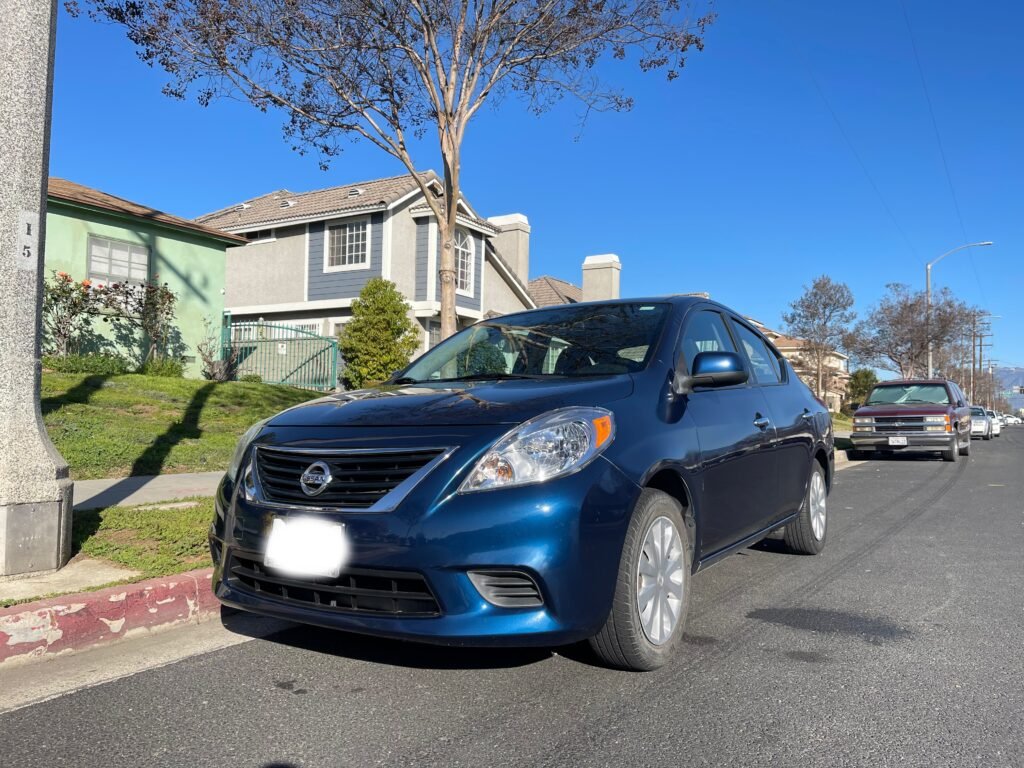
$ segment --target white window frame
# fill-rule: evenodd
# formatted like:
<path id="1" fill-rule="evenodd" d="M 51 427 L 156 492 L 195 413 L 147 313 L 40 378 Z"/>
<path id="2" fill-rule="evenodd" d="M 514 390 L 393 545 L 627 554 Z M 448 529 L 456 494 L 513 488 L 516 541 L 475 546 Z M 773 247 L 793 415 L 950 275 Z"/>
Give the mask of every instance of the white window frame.
<path id="1" fill-rule="evenodd" d="M 137 285 L 145 285 L 150 279 L 152 272 L 152 250 L 149 246 L 129 241 L 104 236 L 93 233 L 88 233 L 87 240 L 87 277 L 93 284 L 98 286 L 114 283 L 125 283 Z M 108 245 L 108 265 L 110 265 L 110 244 L 116 243 L 129 247 L 129 275 L 125 277 L 115 276 L 108 271 L 105 277 L 93 272 L 93 241 L 105 241 Z M 131 268 L 131 248 L 146 251 L 146 276 L 143 280 L 133 279 L 130 274 Z"/>
<path id="2" fill-rule="evenodd" d="M 372 224 L 369 216 L 342 219 L 326 222 L 324 230 L 323 253 L 323 273 L 329 273 L 347 271 L 366 270 L 371 267 L 372 249 Z M 366 229 L 366 249 L 364 263 L 345 264 L 334 266 L 329 266 L 331 228 L 336 227 L 357 225 L 364 224 Z"/>
<path id="3" fill-rule="evenodd" d="M 453 239 L 453 247 L 455 252 L 456 292 L 459 295 L 470 298 L 474 298 L 475 276 L 476 244 L 472 234 L 466 229 L 460 227 L 456 229 Z M 459 262 L 459 248 L 457 240 L 460 233 L 466 236 L 468 243 L 468 259 L 467 280 L 469 289 L 458 288 Z"/>

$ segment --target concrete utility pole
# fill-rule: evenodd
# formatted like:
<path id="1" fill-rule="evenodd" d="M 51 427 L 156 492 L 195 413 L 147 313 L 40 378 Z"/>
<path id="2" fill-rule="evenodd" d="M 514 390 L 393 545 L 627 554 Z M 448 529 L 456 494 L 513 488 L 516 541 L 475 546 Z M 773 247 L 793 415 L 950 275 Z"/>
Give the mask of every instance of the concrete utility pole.
<path id="1" fill-rule="evenodd" d="M 0 577 L 57 569 L 66 563 L 70 549 L 72 488 L 67 465 L 50 441 L 43 424 L 40 409 L 40 319 L 44 260 L 45 208 L 56 13 L 56 0 L 4 0 L 0 40 L 0 129 L 3 144 L 0 161 L 0 404 Z"/>
<path id="2" fill-rule="evenodd" d="M 926 264 L 926 318 L 927 340 L 927 378 L 932 378 L 934 374 L 933 367 L 933 354 L 931 334 L 931 273 L 932 267 L 944 258 L 956 252 L 967 248 L 989 246 L 993 245 L 991 240 L 961 245 L 946 252 Z"/>

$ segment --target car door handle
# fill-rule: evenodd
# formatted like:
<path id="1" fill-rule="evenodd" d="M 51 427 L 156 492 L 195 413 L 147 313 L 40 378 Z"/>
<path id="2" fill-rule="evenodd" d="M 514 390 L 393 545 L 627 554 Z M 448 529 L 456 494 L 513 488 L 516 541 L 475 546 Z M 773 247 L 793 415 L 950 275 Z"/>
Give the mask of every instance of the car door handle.
<path id="1" fill-rule="evenodd" d="M 765 431 L 770 425 L 770 420 L 765 417 L 758 417 L 753 422 L 754 426 L 763 431 Z"/>

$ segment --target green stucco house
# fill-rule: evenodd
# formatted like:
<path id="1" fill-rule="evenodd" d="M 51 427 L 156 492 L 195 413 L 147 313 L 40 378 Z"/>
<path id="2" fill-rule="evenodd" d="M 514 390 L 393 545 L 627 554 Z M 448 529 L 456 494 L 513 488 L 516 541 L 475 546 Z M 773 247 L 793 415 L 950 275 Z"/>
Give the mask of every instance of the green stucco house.
<path id="1" fill-rule="evenodd" d="M 206 319 L 219 328 L 224 309 L 225 253 L 226 247 L 245 244 L 244 238 L 178 217 L 59 178 L 50 177 L 47 194 L 45 261 L 47 278 L 52 271 L 65 272 L 75 280 L 91 279 L 95 282 L 143 281 L 157 278 L 178 295 L 175 324 L 180 334 L 179 349 L 186 363 L 186 376 L 197 377 L 201 374 L 195 347 L 204 337 Z M 129 357 L 138 350 L 122 350 Z"/>

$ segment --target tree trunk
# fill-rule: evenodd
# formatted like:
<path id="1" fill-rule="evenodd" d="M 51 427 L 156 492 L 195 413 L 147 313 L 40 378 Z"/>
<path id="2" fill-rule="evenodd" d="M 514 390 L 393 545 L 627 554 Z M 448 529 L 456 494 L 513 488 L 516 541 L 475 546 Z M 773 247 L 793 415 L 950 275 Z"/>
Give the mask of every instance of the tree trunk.
<path id="1" fill-rule="evenodd" d="M 824 362 L 819 354 L 817 362 L 817 395 L 822 401 L 826 400 L 824 391 L 823 390 L 823 374 Z"/>
<path id="2" fill-rule="evenodd" d="M 441 339 L 445 339 L 457 332 L 456 301 L 456 268 L 454 246 L 458 201 L 460 189 L 460 167 L 459 148 L 450 140 L 444 140 L 442 149 L 444 168 L 444 220 L 437 222 L 441 244 L 438 269 L 441 289 L 440 303 Z"/>

